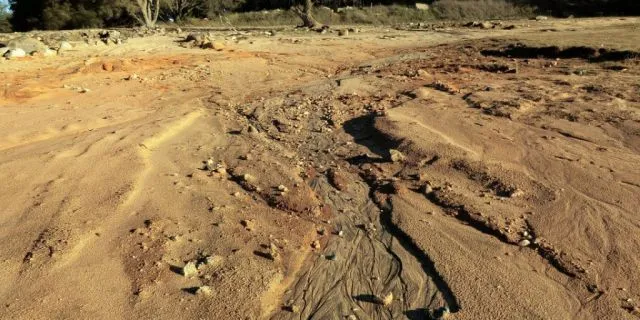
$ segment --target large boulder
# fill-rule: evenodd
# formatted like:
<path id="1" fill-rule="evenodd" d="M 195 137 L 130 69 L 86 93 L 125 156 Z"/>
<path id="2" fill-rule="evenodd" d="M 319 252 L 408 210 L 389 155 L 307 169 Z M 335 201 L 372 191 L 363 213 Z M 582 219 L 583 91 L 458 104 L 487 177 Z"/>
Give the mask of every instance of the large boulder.
<path id="1" fill-rule="evenodd" d="M 11 40 L 7 43 L 7 47 L 11 49 L 22 49 L 25 53 L 29 54 L 33 52 L 43 51 L 49 48 L 42 42 L 36 39 L 28 37 L 20 37 L 15 39 Z"/>

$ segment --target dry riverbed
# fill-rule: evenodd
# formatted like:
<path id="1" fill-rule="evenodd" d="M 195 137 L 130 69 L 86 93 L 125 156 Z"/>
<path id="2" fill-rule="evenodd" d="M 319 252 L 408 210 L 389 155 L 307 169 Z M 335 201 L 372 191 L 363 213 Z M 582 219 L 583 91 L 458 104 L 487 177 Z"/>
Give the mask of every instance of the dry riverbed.
<path id="1" fill-rule="evenodd" d="M 96 31 L 43 32 L 25 36 L 42 44 L 35 55 L 0 60 L 0 180 L 4 182 L 0 194 L 0 317 L 10 319 L 267 319 L 638 319 L 640 315 L 640 218 L 640 19 L 609 19 L 514 21 L 483 28 L 446 25 L 409 27 L 402 30 L 353 26 L 322 34 L 291 29 L 235 31 L 190 30 L 145 34 L 126 29 L 107 34 Z M 24 40 L 24 35 L 0 35 L 0 44 Z M 186 42 L 189 32 L 203 37 Z"/>

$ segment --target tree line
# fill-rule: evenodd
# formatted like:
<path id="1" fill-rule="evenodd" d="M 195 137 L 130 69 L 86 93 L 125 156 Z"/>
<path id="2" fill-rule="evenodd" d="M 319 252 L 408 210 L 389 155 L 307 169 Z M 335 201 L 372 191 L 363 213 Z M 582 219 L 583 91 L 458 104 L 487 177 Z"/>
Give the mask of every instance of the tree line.
<path id="1" fill-rule="evenodd" d="M 61 0 L 10 0 L 11 16 L 0 7 L 0 32 L 7 31 L 10 27 L 16 31 L 24 31 L 36 29 L 44 30 L 120 26 L 129 26 L 138 24 L 153 26 L 156 18 L 162 21 L 180 21 L 190 17 L 211 19 L 228 12 L 254 11 L 268 9 L 288 9 L 301 4 L 297 11 L 304 20 L 304 14 L 308 14 L 311 1 L 307 0 Z M 566 16 L 571 15 L 582 16 L 605 15 L 640 15 L 640 0 L 495 0 L 536 7 L 540 13 Z M 313 4 L 335 8 L 347 6 L 361 6 L 393 4 L 414 5 L 416 0 L 343 0 L 314 0 Z M 417 0 L 430 4 L 436 2 L 467 3 L 476 1 L 480 7 L 483 1 L 475 0 Z"/>

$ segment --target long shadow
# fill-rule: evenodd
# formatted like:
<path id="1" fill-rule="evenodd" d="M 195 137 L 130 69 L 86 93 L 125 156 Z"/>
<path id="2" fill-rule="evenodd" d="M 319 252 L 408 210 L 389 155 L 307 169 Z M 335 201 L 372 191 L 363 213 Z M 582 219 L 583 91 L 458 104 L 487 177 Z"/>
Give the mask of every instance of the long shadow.
<path id="1" fill-rule="evenodd" d="M 363 156 L 358 156 L 347 160 L 355 164 L 370 162 L 383 162 L 384 160 L 389 158 L 389 149 L 397 148 L 400 143 L 392 141 L 385 136 L 374 129 L 374 125 L 375 115 L 366 115 L 357 117 L 344 122 L 343 127 L 346 133 L 347 133 L 353 137 L 355 142 L 366 147 L 380 159 Z"/>
<path id="2" fill-rule="evenodd" d="M 414 243 L 412 239 L 403 231 L 392 223 L 391 211 L 383 209 L 380 218 L 381 222 L 390 234 L 395 237 L 405 250 L 418 259 L 424 272 L 432 279 L 438 290 L 442 295 L 450 311 L 456 313 L 459 309 L 459 304 L 453 292 L 446 281 L 436 270 L 434 261 Z M 388 149 L 397 147 L 399 143 L 393 141 L 386 136 L 375 129 L 374 124 L 375 116 L 371 115 L 366 115 L 349 120 L 344 123 L 344 130 L 353 137 L 356 143 L 366 147 L 371 151 L 384 159 L 388 159 Z M 358 163 L 374 162 L 378 162 L 380 159 L 373 159 L 369 157 L 361 157 Z M 423 314 L 420 310 L 416 311 L 410 314 L 416 319 L 417 314 Z M 362 300 L 370 297 L 359 296 Z M 373 187 L 370 192 L 374 192 Z M 373 198 L 373 194 L 369 195 Z"/>
<path id="3" fill-rule="evenodd" d="M 441 292 L 446 303 L 452 313 L 459 311 L 459 304 L 455 295 L 444 278 L 437 272 L 434 261 L 423 251 L 417 246 L 409 236 L 392 222 L 391 211 L 385 210 L 381 214 L 381 222 L 387 229 L 409 253 L 418 259 L 424 272 L 432 279 L 438 290 Z"/>

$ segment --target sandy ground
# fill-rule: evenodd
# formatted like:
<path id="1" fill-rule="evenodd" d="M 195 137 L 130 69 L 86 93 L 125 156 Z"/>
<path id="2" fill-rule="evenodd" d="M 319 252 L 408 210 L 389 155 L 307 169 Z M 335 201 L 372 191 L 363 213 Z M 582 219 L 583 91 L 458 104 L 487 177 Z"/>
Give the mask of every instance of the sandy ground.
<path id="1" fill-rule="evenodd" d="M 504 48 L 519 42 L 528 48 L 553 45 L 640 51 L 640 19 L 611 19 L 515 21 L 516 30 L 453 28 L 425 31 L 370 28 L 347 36 L 283 31 L 273 38 L 258 34 L 227 43 L 223 51 L 181 48 L 179 34 L 133 38 L 119 46 L 82 46 L 56 57 L 0 61 L 0 130 L 0 319 L 640 319 L 640 59 L 591 58 L 526 51 L 518 56 Z M 232 32 L 219 31 L 215 36 L 225 40 Z"/>

